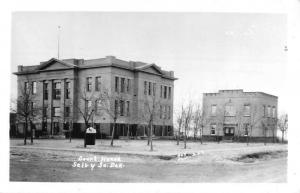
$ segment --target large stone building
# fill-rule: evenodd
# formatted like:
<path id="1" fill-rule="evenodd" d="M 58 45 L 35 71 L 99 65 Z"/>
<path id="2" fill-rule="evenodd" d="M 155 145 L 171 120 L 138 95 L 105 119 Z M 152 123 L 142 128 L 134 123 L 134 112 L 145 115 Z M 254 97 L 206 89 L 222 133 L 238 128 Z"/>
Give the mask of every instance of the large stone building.
<path id="1" fill-rule="evenodd" d="M 214 139 L 217 135 L 221 138 L 229 139 L 233 138 L 238 139 L 249 139 L 249 138 L 257 140 L 274 139 L 277 135 L 276 123 L 277 117 L 277 111 L 278 97 L 261 92 L 243 92 L 243 90 L 219 90 L 219 93 L 203 93 L 203 114 L 205 122 L 205 126 L 203 130 L 203 136 L 207 138 Z"/>
<path id="2" fill-rule="evenodd" d="M 100 96 L 102 91 L 106 91 L 111 97 L 115 97 L 115 100 L 110 100 L 110 108 L 113 109 L 118 105 L 119 109 L 119 115 L 115 132 L 115 136 L 126 136 L 129 128 L 130 135 L 137 136 L 142 136 L 147 135 L 146 125 L 149 123 L 145 115 L 146 102 L 155 101 L 157 111 L 154 117 L 154 134 L 157 136 L 169 136 L 173 135 L 173 104 L 174 82 L 175 79 L 173 71 L 164 71 L 157 65 L 140 62 L 126 61 L 118 59 L 113 56 L 108 56 L 104 58 L 87 60 L 81 59 L 69 59 L 59 60 L 53 58 L 47 61 L 34 66 L 18 66 L 18 72 L 13 73 L 18 76 L 18 97 L 22 94 L 21 90 L 30 86 L 32 95 L 35 100 L 33 106 L 39 106 L 42 110 L 40 116 L 34 123 L 36 130 L 50 135 L 61 135 L 69 123 L 73 123 L 73 136 L 82 136 L 85 128 L 84 119 L 80 111 L 84 111 L 85 108 L 95 106 L 94 112 L 90 121 L 94 126 L 99 134 L 111 135 L 113 119 L 106 111 L 97 112 L 97 103 L 96 98 L 91 95 Z M 24 123 L 19 123 L 19 132 L 23 131 Z M 88 96 L 90 100 L 84 101 L 83 95 Z"/>

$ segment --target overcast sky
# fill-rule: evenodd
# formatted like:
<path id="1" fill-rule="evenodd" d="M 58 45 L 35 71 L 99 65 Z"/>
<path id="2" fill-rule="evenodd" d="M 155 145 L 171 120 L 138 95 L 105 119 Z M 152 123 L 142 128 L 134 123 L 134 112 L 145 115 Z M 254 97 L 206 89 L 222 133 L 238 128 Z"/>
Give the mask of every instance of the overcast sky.
<path id="1" fill-rule="evenodd" d="M 286 15 L 278 14 L 220 13 L 98 13 L 94 12 L 70 13 L 53 13 L 48 12 L 30 13 L 14 13 L 12 23 L 12 71 L 17 71 L 17 65 L 36 65 L 53 57 L 57 57 L 57 26 L 61 26 L 60 39 L 60 55 L 62 59 L 73 58 L 93 59 L 113 55 L 121 59 L 154 63 L 166 70 L 173 70 L 178 79 L 175 83 L 175 109 L 183 102 L 190 99 L 201 102 L 203 92 L 216 92 L 222 89 L 244 89 L 244 91 L 260 91 L 279 96 L 279 111 L 287 111 L 286 77 L 287 53 L 284 48 L 287 44 L 287 26 Z M 16 77 L 12 74 L 12 97 L 16 97 Z"/>

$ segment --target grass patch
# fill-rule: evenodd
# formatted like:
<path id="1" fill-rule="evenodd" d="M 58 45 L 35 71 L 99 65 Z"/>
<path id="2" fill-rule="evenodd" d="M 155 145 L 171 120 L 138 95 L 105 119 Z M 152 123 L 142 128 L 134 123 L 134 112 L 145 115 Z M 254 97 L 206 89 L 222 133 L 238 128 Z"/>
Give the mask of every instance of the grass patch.
<path id="1" fill-rule="evenodd" d="M 256 161 L 266 160 L 270 159 L 283 157 L 287 156 L 287 151 L 268 151 L 264 152 L 259 152 L 248 154 L 243 155 L 239 157 L 233 158 L 232 160 L 234 161 L 248 163 L 252 163 Z"/>

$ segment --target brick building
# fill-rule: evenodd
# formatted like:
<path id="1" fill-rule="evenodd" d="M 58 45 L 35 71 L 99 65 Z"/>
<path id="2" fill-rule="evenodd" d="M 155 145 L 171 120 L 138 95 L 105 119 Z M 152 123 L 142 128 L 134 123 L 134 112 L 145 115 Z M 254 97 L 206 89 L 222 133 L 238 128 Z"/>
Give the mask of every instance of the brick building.
<path id="1" fill-rule="evenodd" d="M 249 136 L 253 140 L 257 140 L 274 139 L 277 135 L 277 129 L 276 125 L 278 97 L 261 92 L 243 92 L 243 90 L 219 90 L 219 93 L 203 93 L 203 114 L 205 122 L 205 126 L 203 130 L 203 137 L 210 139 L 214 139 L 218 136 L 227 139 L 233 139 L 231 138 L 242 140 Z"/>
<path id="2" fill-rule="evenodd" d="M 154 122 L 154 134 L 157 136 L 168 136 L 173 135 L 173 104 L 174 82 L 175 79 L 173 71 L 165 71 L 155 64 L 149 64 L 141 62 L 126 61 L 118 59 L 113 56 L 108 56 L 104 58 L 87 60 L 81 59 L 69 59 L 59 60 L 53 58 L 47 61 L 34 66 L 18 66 L 18 72 L 13 73 L 18 76 L 18 97 L 22 93 L 21 90 L 29 86 L 35 100 L 33 105 L 40 107 L 42 110 L 39 119 L 33 123 L 37 131 L 51 135 L 61 135 L 69 123 L 73 123 L 73 136 L 82 136 L 85 127 L 83 118 L 79 112 L 88 106 L 97 105 L 97 101 L 82 101 L 81 95 L 83 92 L 87 95 L 97 95 L 105 90 L 112 96 L 123 99 L 115 104 L 110 104 L 110 108 L 114 108 L 118 103 L 120 112 L 115 132 L 116 136 L 125 136 L 128 128 L 131 136 L 142 136 L 147 134 L 146 126 L 149 122 L 143 117 L 145 101 L 155 98 L 155 101 L 159 102 L 158 108 Z M 91 122 L 97 130 L 100 133 L 110 136 L 112 131 L 112 125 L 113 121 L 107 112 L 98 113 L 96 107 Z M 19 132 L 22 132 L 24 124 L 19 124 Z"/>

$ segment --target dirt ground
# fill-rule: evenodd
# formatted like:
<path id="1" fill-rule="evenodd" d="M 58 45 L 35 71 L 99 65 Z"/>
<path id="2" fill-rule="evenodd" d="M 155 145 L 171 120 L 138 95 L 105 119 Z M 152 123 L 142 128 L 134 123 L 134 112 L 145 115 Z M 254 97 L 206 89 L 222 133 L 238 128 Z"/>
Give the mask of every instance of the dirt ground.
<path id="1" fill-rule="evenodd" d="M 63 140 L 44 140 L 36 141 L 35 144 L 24 147 L 21 140 L 11 140 L 10 159 L 10 181 L 17 181 L 61 182 L 240 182 L 244 183 L 253 182 L 287 182 L 287 145 L 275 144 L 268 144 L 265 146 L 262 144 L 250 144 L 250 145 L 235 143 L 206 143 L 201 145 L 199 142 L 190 142 L 188 145 L 189 149 L 185 150 L 180 146 L 175 145 L 175 141 L 156 141 L 156 147 L 157 151 L 149 153 L 148 147 L 145 141 L 116 141 L 117 147 L 111 148 L 104 142 L 96 146 L 92 146 L 86 151 L 75 151 L 79 149 L 82 150 L 80 146 L 81 141 L 74 140 L 71 144 Z M 172 159 L 167 160 L 163 158 L 172 154 L 176 155 L 179 153 L 189 153 L 194 152 L 194 156 L 189 156 L 184 158 L 172 157 Z M 99 163 L 107 163 L 107 168 Z M 142 155 L 144 148 L 147 156 Z M 135 151 L 129 148 L 136 147 Z M 55 147 L 57 145 L 57 149 L 51 149 Z M 108 153 L 110 149 L 112 153 Z"/>

